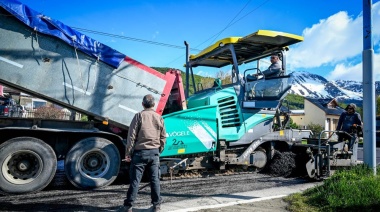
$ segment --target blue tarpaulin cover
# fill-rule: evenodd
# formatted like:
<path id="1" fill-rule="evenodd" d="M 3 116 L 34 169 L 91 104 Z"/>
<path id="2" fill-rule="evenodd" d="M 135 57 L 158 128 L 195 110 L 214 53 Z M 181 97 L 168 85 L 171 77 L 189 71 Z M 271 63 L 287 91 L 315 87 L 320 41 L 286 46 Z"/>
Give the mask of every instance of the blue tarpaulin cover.
<path id="1" fill-rule="evenodd" d="M 6 10 L 18 19 L 33 29 L 41 33 L 53 36 L 58 38 L 62 40 L 68 44 L 97 59 L 98 59 L 111 66 L 117 68 L 126 56 L 123 54 L 81 33 L 73 29 L 59 21 L 50 18 L 30 8 L 26 5 L 15 0 L 0 0 L 0 6 Z"/>

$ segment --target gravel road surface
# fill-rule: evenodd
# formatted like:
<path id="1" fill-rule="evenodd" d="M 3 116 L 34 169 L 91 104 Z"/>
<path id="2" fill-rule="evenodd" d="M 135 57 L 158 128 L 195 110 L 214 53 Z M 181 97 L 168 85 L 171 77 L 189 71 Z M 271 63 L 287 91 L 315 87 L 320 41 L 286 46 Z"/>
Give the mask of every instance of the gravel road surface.
<path id="1" fill-rule="evenodd" d="M 115 211 L 122 203 L 128 187 L 128 181 L 125 176 L 120 176 L 112 185 L 96 190 L 80 190 L 71 185 L 66 178 L 63 169 L 63 164 L 60 163 L 56 175 L 51 184 L 44 190 L 34 194 L 12 195 L 0 195 L 0 211 Z M 273 191 L 268 196 L 276 196 L 279 191 L 293 187 L 310 184 L 309 179 L 273 177 L 267 175 L 255 173 L 247 174 L 189 179 L 166 181 L 161 181 L 161 193 L 163 198 L 164 204 L 169 206 L 175 203 L 182 204 L 189 200 L 196 200 L 197 203 L 190 203 L 189 208 L 193 208 L 199 206 L 196 204 L 209 204 L 199 202 L 199 200 L 210 198 L 219 202 L 220 200 L 216 198 L 228 195 L 233 196 L 237 193 L 254 192 L 254 196 L 260 197 L 263 191 Z M 257 202 L 238 204 L 234 203 L 234 206 L 200 210 L 205 212 L 214 211 L 249 211 L 256 207 L 255 211 L 278 211 L 285 210 L 286 204 L 279 198 L 271 200 L 264 200 Z M 150 203 L 150 189 L 146 182 L 142 182 L 141 187 L 136 204 L 136 211 L 142 212 L 149 211 Z M 362 161 L 363 149 L 359 148 L 359 155 L 358 159 Z M 376 160 L 379 164 L 380 159 L 378 147 Z M 247 196 L 239 196 L 244 199 Z M 290 192 L 295 192 L 298 190 L 294 190 Z"/>

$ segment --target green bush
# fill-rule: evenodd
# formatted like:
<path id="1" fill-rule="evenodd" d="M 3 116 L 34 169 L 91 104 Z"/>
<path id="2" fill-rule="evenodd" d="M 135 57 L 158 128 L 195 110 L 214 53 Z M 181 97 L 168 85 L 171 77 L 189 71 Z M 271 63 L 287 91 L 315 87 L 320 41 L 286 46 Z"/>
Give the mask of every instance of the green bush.
<path id="1" fill-rule="evenodd" d="M 292 118 L 290 118 L 289 123 L 289 127 L 292 129 L 300 129 L 300 127 L 295 123 L 294 123 Z"/>
<path id="2" fill-rule="evenodd" d="M 54 107 L 50 107 L 46 106 L 44 107 L 40 107 L 35 110 L 34 115 L 35 118 L 48 119 L 62 119 L 62 118 L 64 115 L 60 109 Z"/>
<path id="3" fill-rule="evenodd" d="M 319 138 L 320 134 L 324 129 L 322 125 L 318 124 L 310 123 L 311 124 L 307 125 L 307 129 L 311 130 L 313 133 L 312 138 Z M 322 135 L 322 138 L 325 138 L 326 135 Z"/>
<path id="4" fill-rule="evenodd" d="M 88 121 L 88 116 L 83 114 L 81 116 L 81 121 Z"/>

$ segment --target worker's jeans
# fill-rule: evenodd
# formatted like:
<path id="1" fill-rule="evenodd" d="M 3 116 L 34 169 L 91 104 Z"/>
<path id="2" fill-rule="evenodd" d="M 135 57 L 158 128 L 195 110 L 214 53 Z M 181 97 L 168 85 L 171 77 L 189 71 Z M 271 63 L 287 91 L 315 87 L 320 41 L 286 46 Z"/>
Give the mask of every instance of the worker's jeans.
<path id="1" fill-rule="evenodd" d="M 137 196 L 138 191 L 140 182 L 144 172 L 145 167 L 149 171 L 149 175 L 151 191 L 151 198 L 153 206 L 161 205 L 160 189 L 159 170 L 159 149 L 148 149 L 146 150 L 135 150 L 132 159 L 130 169 L 130 185 L 127 193 L 127 197 L 124 201 L 124 206 L 131 208 Z"/>
<path id="2" fill-rule="evenodd" d="M 344 133 L 340 133 L 339 135 L 338 133 L 338 142 L 340 142 L 348 140 L 348 146 L 349 150 L 352 150 L 353 147 L 357 137 L 356 135 L 350 134 L 351 136 L 348 135 Z"/>

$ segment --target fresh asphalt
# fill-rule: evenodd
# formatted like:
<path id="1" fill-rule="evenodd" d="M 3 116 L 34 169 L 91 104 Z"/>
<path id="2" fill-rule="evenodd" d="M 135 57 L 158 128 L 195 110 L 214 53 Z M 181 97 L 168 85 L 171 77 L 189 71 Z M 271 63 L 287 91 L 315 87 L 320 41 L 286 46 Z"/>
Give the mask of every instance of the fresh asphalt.
<path id="1" fill-rule="evenodd" d="M 306 189 L 317 185 L 317 182 L 311 182 L 306 178 L 292 178 L 274 177 L 267 175 L 256 173 L 247 173 L 247 174 L 200 178 L 188 179 L 178 179 L 171 181 L 161 181 L 161 194 L 163 198 L 162 211 L 183 211 L 218 212 L 265 211 L 286 211 L 286 203 L 282 201 L 282 197 L 295 193 L 301 192 Z M 42 191 L 35 193 L 15 195 L 0 195 L 0 211 L 59 211 L 63 212 L 80 211 L 115 211 L 122 203 L 129 185 L 124 178 L 125 176 L 119 177 L 112 185 L 94 190 L 84 190 L 75 188 L 66 178 L 64 170 L 63 163 L 59 163 L 57 172 L 52 182 L 47 188 Z M 140 192 L 133 212 L 146 212 L 151 211 L 150 191 L 150 187 L 144 187 Z M 363 155 L 363 148 L 359 148 L 358 153 L 358 159 L 362 161 Z M 380 157 L 376 157 L 376 161 L 380 164 Z M 380 149 L 377 149 L 377 155 L 380 156 Z M 145 181 L 141 186 L 144 186 Z"/>
<path id="2" fill-rule="evenodd" d="M 219 211 L 216 209 L 237 205 L 242 205 L 260 201 L 281 198 L 285 197 L 291 194 L 296 193 L 302 192 L 309 188 L 319 185 L 324 182 L 311 182 L 307 183 L 288 186 L 271 188 L 260 190 L 251 191 L 239 193 L 218 195 L 186 200 L 175 202 L 164 203 L 162 206 L 162 211 L 173 212 L 177 212 L 198 211 L 204 209 L 212 209 L 210 211 Z M 380 148 L 376 148 L 376 163 L 380 165 Z M 363 160 L 363 148 L 359 146 L 358 151 L 358 160 Z M 135 211 L 144 211 L 144 209 L 137 210 Z"/>
<path id="3" fill-rule="evenodd" d="M 311 182 L 309 183 L 301 184 L 283 187 L 279 187 L 271 188 L 260 190 L 245 192 L 230 194 L 225 194 L 193 199 L 185 200 L 177 202 L 171 202 L 162 204 L 161 209 L 166 212 L 177 212 L 198 211 L 204 209 L 216 209 L 207 211 L 217 211 L 218 208 L 226 207 L 230 206 L 246 204 L 260 201 L 273 199 L 282 198 L 289 195 L 294 193 L 301 192 L 307 189 L 316 186 L 322 182 Z M 141 211 L 137 209 L 136 211 Z"/>

